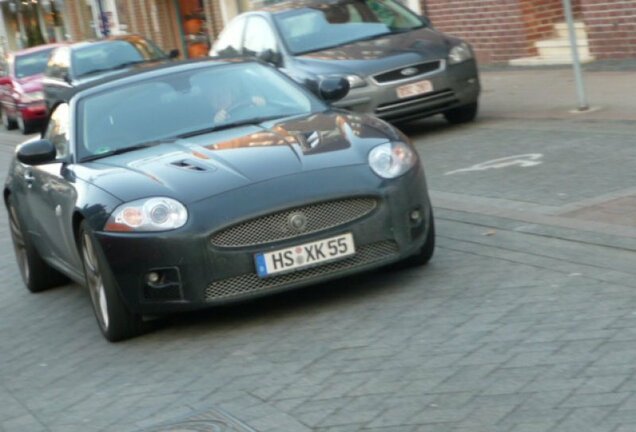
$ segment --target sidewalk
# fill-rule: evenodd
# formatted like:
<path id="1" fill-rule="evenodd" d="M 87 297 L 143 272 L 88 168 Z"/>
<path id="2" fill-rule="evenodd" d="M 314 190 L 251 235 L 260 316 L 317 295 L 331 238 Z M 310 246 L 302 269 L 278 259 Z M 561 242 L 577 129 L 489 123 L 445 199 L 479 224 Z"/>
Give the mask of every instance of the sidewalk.
<path id="1" fill-rule="evenodd" d="M 571 67 L 560 68 L 514 69 L 510 68 L 494 70 L 485 69 L 482 73 L 483 96 L 481 106 L 481 115 L 485 118 L 494 116 L 501 117 L 539 119 L 579 119 L 585 121 L 636 121 L 636 70 L 629 68 L 622 70 L 589 70 L 584 72 L 584 80 L 591 111 L 579 113 L 572 113 L 578 106 L 574 75 Z"/>
<path id="2" fill-rule="evenodd" d="M 484 69 L 481 74 L 483 89 L 478 120 L 474 125 L 466 126 L 472 142 L 461 148 L 448 149 L 446 144 L 427 149 L 426 153 L 436 161 L 426 166 L 432 179 L 430 187 L 434 205 L 449 210 L 503 217 L 528 223 L 584 231 L 591 235 L 611 235 L 615 239 L 636 239 L 636 173 L 633 168 L 636 157 L 636 68 L 626 67 L 622 70 L 587 70 L 584 76 L 590 108 L 588 112 L 576 112 L 577 100 L 573 70 L 569 67 L 556 68 L 512 68 Z M 515 171 L 511 177 L 502 170 L 447 175 L 455 169 L 484 164 L 503 156 L 522 157 L 537 153 L 542 165 L 538 168 Z M 449 161 L 454 161 L 446 169 L 436 173 L 436 169 Z M 457 160 L 459 152 L 466 160 L 463 167 Z"/>

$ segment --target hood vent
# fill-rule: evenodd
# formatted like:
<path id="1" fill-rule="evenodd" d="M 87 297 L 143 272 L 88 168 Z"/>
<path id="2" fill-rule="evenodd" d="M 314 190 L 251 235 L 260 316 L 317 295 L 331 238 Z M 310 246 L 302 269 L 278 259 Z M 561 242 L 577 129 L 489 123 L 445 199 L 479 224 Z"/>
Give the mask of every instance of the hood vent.
<path id="1" fill-rule="evenodd" d="M 296 136 L 298 141 L 305 150 L 311 150 L 319 146 L 321 142 L 321 135 L 319 131 L 311 131 L 313 132 L 299 133 Z"/>
<path id="2" fill-rule="evenodd" d="M 175 166 L 182 169 L 195 172 L 204 172 L 209 171 L 209 168 L 204 166 L 199 165 L 196 161 L 186 159 L 178 161 L 172 162 L 171 165 Z"/>

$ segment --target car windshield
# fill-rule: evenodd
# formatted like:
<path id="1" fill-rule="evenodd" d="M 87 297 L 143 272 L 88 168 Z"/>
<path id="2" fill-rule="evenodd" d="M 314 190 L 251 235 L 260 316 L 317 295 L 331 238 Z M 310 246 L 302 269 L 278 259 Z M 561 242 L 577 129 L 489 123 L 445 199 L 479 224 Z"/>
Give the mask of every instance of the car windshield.
<path id="1" fill-rule="evenodd" d="M 318 6 L 295 9 L 276 14 L 274 16 L 283 37 L 292 53 L 301 54 L 325 49 L 361 40 L 370 39 L 383 35 L 402 32 L 425 26 L 422 20 L 399 3 L 393 0 L 350 0 L 332 3 L 325 3 Z"/>
<path id="2" fill-rule="evenodd" d="M 22 78 L 36 75 L 43 74 L 46 68 L 47 64 L 52 48 L 50 49 L 43 50 L 28 54 L 20 55 L 15 57 L 15 73 L 17 78 Z"/>
<path id="3" fill-rule="evenodd" d="M 85 76 L 101 72 L 112 70 L 136 63 L 159 60 L 167 58 L 166 54 L 148 41 L 141 38 L 131 38 L 123 40 L 114 40 L 92 43 L 84 47 L 73 50 L 72 59 L 73 70 L 74 76 L 79 77 Z"/>
<path id="4" fill-rule="evenodd" d="M 79 126 L 78 135 L 81 139 L 77 147 L 79 159 L 95 158 L 137 147 L 186 136 L 192 136 L 242 124 L 257 123 L 265 120 L 305 114 L 326 109 L 325 105 L 273 69 L 257 63 L 239 63 L 237 64 L 215 65 L 161 75 L 108 89 L 80 100 L 77 119 Z"/>

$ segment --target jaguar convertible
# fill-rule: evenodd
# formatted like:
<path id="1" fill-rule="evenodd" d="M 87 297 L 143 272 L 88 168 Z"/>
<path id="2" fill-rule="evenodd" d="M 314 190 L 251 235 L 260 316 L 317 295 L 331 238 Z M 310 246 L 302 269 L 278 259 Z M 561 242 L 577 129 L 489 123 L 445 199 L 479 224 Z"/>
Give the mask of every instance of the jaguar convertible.
<path id="1" fill-rule="evenodd" d="M 330 103 L 346 96 L 350 84 L 343 78 L 325 78 L 315 95 L 267 65 L 251 61 L 216 61 L 205 60 L 158 66 L 92 82 L 53 109 L 45 132 L 17 148 L 3 191 L 18 265 L 27 288 L 34 293 L 71 280 L 87 286 L 99 328 L 108 341 L 126 340 L 142 331 L 144 318 L 207 307 L 326 281 L 394 263 L 426 264 L 433 254 L 435 237 L 432 212 L 420 158 L 406 136 L 380 119 L 330 108 Z"/>

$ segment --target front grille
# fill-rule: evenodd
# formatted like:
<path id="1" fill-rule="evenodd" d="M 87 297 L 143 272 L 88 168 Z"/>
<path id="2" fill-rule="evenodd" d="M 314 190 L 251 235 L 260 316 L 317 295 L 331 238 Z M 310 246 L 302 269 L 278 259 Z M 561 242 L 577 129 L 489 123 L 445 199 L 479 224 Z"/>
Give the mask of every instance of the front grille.
<path id="1" fill-rule="evenodd" d="M 258 277 L 255 273 L 251 273 L 213 282 L 208 286 L 205 292 L 206 301 L 226 300 L 247 294 L 251 294 L 270 289 L 280 288 L 322 277 L 336 275 L 345 271 L 387 260 L 396 256 L 398 252 L 398 245 L 392 241 L 384 241 L 360 247 L 354 256 L 338 261 L 290 273 L 263 279 Z"/>
<path id="2" fill-rule="evenodd" d="M 213 234 L 211 238 L 211 243 L 216 246 L 225 247 L 240 247 L 258 245 L 291 238 L 306 234 L 312 233 L 339 226 L 358 219 L 372 212 L 377 206 L 377 200 L 372 198 L 351 198 L 318 203 L 290 209 L 253 219 L 235 225 Z M 306 226 L 300 230 L 293 229 L 289 221 L 291 215 L 302 213 L 306 218 Z"/>
<path id="3" fill-rule="evenodd" d="M 373 77 L 377 83 L 382 84 L 409 79 L 441 69 L 442 62 L 438 60 L 436 61 L 426 62 L 410 66 L 403 67 L 379 74 Z M 408 69 L 413 69 L 412 73 L 405 75 L 402 72 Z"/>
<path id="4" fill-rule="evenodd" d="M 455 102 L 456 100 L 453 90 L 443 90 L 441 91 L 433 92 L 427 94 L 404 99 L 378 105 L 376 112 L 380 114 L 386 112 L 410 107 L 415 105 L 424 103 L 436 105 L 450 102 Z"/>

